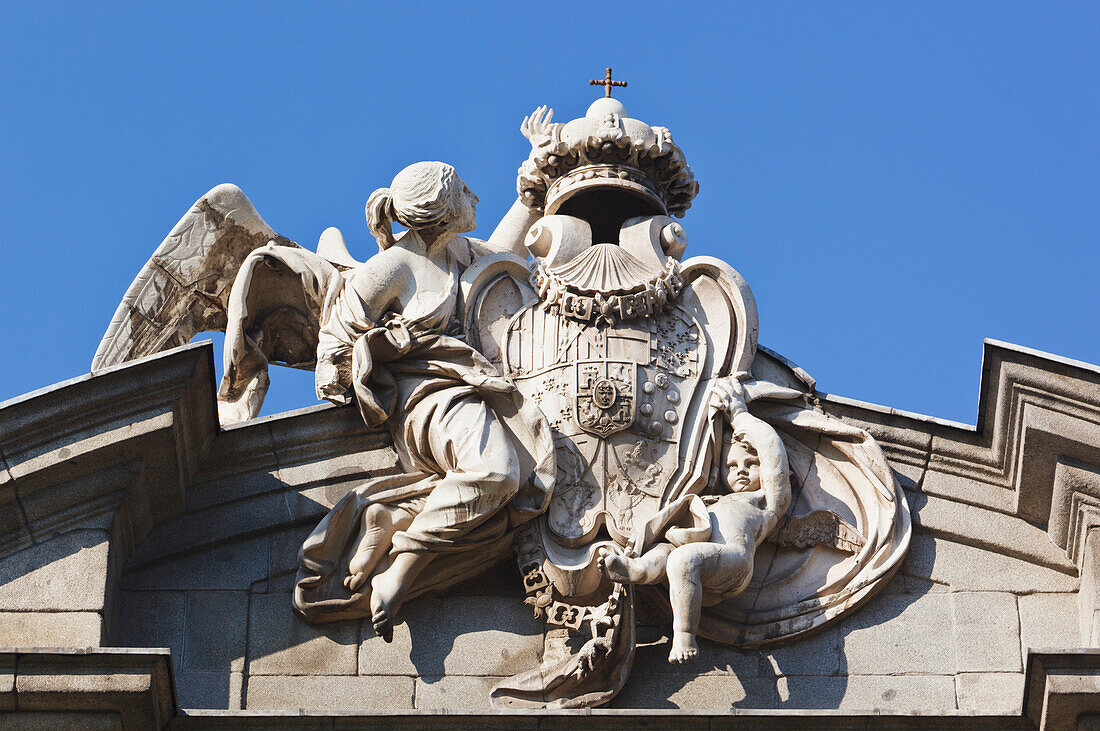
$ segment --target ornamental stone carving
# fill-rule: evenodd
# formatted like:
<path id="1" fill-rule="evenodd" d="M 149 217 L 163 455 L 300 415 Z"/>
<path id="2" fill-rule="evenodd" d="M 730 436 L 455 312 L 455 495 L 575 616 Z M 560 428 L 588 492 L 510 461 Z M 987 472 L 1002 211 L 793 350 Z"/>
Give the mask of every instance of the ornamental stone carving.
<path id="1" fill-rule="evenodd" d="M 910 543 L 910 510 L 881 448 L 868 433 L 823 412 L 804 373 L 757 345 L 757 309 L 750 287 L 732 266 L 715 258 L 689 255 L 684 217 L 700 187 L 669 130 L 631 118 L 618 100 L 605 96 L 582 117 L 562 125 L 542 106 L 520 126 L 532 149 L 518 171 L 518 200 L 486 242 L 470 238 L 478 200 L 451 166 L 436 161 L 412 164 L 367 199 L 366 216 L 380 251 L 363 263 L 352 258 L 338 230 L 326 230 L 314 253 L 271 231 L 238 188 L 222 185 L 204 196 L 165 240 L 130 288 L 96 354 L 95 369 L 184 343 L 203 329 L 225 329 L 224 376 L 217 397 L 222 424 L 252 419 L 260 411 L 272 363 L 315 371 L 318 397 L 357 409 L 366 425 L 388 430 L 400 470 L 361 483 L 338 500 L 301 546 L 292 605 L 303 623 L 365 618 L 388 640 L 409 599 L 466 581 L 506 556 L 515 555 L 531 612 L 555 630 L 543 663 L 498 684 L 491 692 L 495 707 L 589 707 L 607 703 L 623 687 L 635 656 L 635 612 L 666 613 L 674 634 L 669 663 L 695 660 L 699 636 L 744 649 L 801 638 L 857 608 L 895 572 Z"/>

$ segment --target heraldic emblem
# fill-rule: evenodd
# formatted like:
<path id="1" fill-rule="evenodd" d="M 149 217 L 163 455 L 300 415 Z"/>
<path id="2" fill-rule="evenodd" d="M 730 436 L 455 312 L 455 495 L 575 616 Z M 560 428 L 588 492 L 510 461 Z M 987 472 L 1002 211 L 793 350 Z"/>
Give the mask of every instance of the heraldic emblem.
<path id="1" fill-rule="evenodd" d="M 364 263 L 352 259 L 335 228 L 325 232 L 315 254 L 271 232 L 237 188 L 219 187 L 192 209 L 136 280 L 97 353 L 97 368 L 188 341 L 197 329 L 226 328 L 225 375 L 218 398 L 223 422 L 254 417 L 266 390 L 268 362 L 316 370 L 319 397 L 357 407 L 369 426 L 388 428 L 402 473 L 370 479 L 338 500 L 301 548 L 293 607 L 307 623 L 366 617 L 386 639 L 405 599 L 464 581 L 512 554 L 517 559 L 529 607 L 550 626 L 543 664 L 500 683 L 491 693 L 495 707 L 590 707 L 608 702 L 625 685 L 635 653 L 635 609 L 641 605 L 673 624 L 672 663 L 694 660 L 697 636 L 747 649 L 804 636 L 852 610 L 889 580 L 907 551 L 911 527 L 907 504 L 879 445 L 869 434 L 819 410 L 808 375 L 757 344 L 757 309 L 750 287 L 732 266 L 714 257 L 685 255 L 688 235 L 680 222 L 700 188 L 669 130 L 634 119 L 611 93 L 608 69 L 607 92 L 582 117 L 562 124 L 541 107 L 520 127 L 532 149 L 518 171 L 518 202 L 486 243 L 459 235 L 473 229 L 476 198 L 449 165 L 417 162 L 369 198 L 366 215 L 382 251 Z M 395 238 L 392 221 L 408 230 Z"/>

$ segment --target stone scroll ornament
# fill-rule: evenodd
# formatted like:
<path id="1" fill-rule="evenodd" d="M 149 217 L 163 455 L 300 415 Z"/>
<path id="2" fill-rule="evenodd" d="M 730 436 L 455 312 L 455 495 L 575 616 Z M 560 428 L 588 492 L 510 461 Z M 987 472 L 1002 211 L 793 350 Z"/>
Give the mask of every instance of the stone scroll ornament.
<path id="1" fill-rule="evenodd" d="M 514 553 L 530 608 L 549 625 L 544 664 L 498 684 L 490 698 L 495 707 L 592 707 L 608 702 L 626 684 L 635 652 L 635 609 L 668 616 L 674 632 L 669 662 L 693 661 L 699 636 L 744 649 L 802 637 L 853 610 L 889 580 L 907 550 L 911 528 L 907 504 L 880 447 L 868 434 L 820 411 L 809 376 L 757 344 L 757 308 L 749 286 L 730 265 L 710 257 L 683 258 L 688 238 L 680 222 L 699 188 L 669 131 L 629 117 L 620 102 L 607 96 L 592 104 L 585 116 L 561 125 L 542 107 L 520 127 L 533 149 L 519 170 L 517 202 L 487 242 L 469 238 L 477 200 L 449 165 L 417 162 L 369 198 L 366 217 L 381 251 L 362 264 L 349 255 L 338 230 L 325 231 L 315 254 L 271 232 L 239 189 L 223 185 L 204 196 L 171 233 L 130 288 L 95 357 L 97 369 L 185 342 L 201 329 L 226 329 L 225 374 L 218 395 L 222 422 L 249 419 L 260 411 L 270 362 L 315 370 L 319 397 L 357 407 L 368 425 L 388 428 L 403 472 L 362 484 L 338 502 L 303 544 L 293 602 L 307 623 L 366 617 L 387 640 L 404 600 L 463 581 Z M 395 238 L 391 222 L 408 230 Z"/>

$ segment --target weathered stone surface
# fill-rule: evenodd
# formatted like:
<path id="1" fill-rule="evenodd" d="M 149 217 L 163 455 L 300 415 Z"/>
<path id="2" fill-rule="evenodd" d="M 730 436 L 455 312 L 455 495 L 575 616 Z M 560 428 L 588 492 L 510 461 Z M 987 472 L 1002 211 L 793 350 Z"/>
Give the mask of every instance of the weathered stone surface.
<path id="1" fill-rule="evenodd" d="M 243 591 L 192 591 L 187 594 L 187 618 L 184 636 L 184 652 L 183 669 L 190 671 L 243 671 L 248 614 L 248 594 Z"/>
<path id="2" fill-rule="evenodd" d="M 954 636 L 958 672 L 988 672 L 995 671 L 1022 672 L 1022 664 L 1019 639 L 1019 621 L 1016 596 L 1008 593 L 994 592 L 960 592 L 951 595 L 954 607 Z"/>
<path id="3" fill-rule="evenodd" d="M 1078 621 L 1078 596 L 1072 593 L 1040 593 L 1022 596 L 1018 598 L 1020 618 L 1022 651 L 1025 656 L 1029 649 L 1061 649 L 1081 646 Z"/>
<path id="4" fill-rule="evenodd" d="M 124 727 L 121 714 L 109 711 L 49 711 L 39 712 L 19 711 L 6 714 L 3 719 L 3 728 L 7 731 L 39 731 L 44 728 L 53 731 L 123 731 Z"/>
<path id="5" fill-rule="evenodd" d="M 413 600 L 406 606 L 402 624 L 395 627 L 394 642 L 388 645 L 374 635 L 368 624 L 364 623 L 362 643 L 359 652 L 361 674 L 458 675 L 505 676 L 538 666 L 543 645 L 543 626 L 532 617 L 529 607 L 511 597 L 447 596 L 441 597 L 424 597 Z"/>
<path id="6" fill-rule="evenodd" d="M 734 675 L 703 674 L 696 677 L 660 675 L 632 675 L 625 687 L 607 707 L 616 708 L 671 708 L 694 709 L 777 708 L 778 698 L 776 680 L 769 678 L 740 678 Z"/>
<path id="7" fill-rule="evenodd" d="M 844 672 L 854 675 L 885 675 L 893 673 L 921 673 L 951 675 L 955 672 L 955 653 L 952 633 L 953 619 L 953 601 L 949 594 L 931 594 L 915 597 L 903 594 L 885 594 L 872 600 L 858 613 L 842 625 L 844 661 Z"/>
<path id="8" fill-rule="evenodd" d="M 792 676 L 778 679 L 781 708 L 835 708 L 848 711 L 929 712 L 954 710 L 956 706 L 954 678 L 950 675 L 853 675 L 849 676 Z"/>
<path id="9" fill-rule="evenodd" d="M 423 676 L 416 679 L 415 692 L 415 708 L 419 710 L 427 709 L 466 710 L 487 710 L 491 707 L 489 701 L 492 688 L 503 678 L 488 676 L 452 676 Z"/>
<path id="10" fill-rule="evenodd" d="M 26 549 L 0 560 L 0 610 L 77 611 L 102 611 L 105 605 L 109 535 L 102 531 L 77 530 L 65 533 L 53 539 Z"/>
<path id="11" fill-rule="evenodd" d="M 184 631 L 186 611 L 186 593 L 173 591 L 135 591 L 120 593 L 118 645 L 132 647 L 165 647 L 170 649 L 175 670 L 179 671 L 184 655 Z"/>
<path id="12" fill-rule="evenodd" d="M 15 709 L 15 678 L 16 660 L 14 655 L 0 655 L 0 711 Z"/>
<path id="13" fill-rule="evenodd" d="M 389 710 L 413 709 L 414 678 L 399 676 L 374 676 L 368 677 L 312 675 L 303 677 L 287 676 L 255 676 L 248 679 L 246 688 L 245 707 L 249 709 L 312 709 L 336 711 Z"/>
<path id="14" fill-rule="evenodd" d="M 238 672 L 191 671 L 176 672 L 177 702 L 181 708 L 228 709 L 240 709 L 242 705 L 242 690 L 243 674 Z"/>
<path id="15" fill-rule="evenodd" d="M 289 594 L 256 594 L 251 597 L 249 613 L 248 669 L 250 687 L 256 676 L 278 674 L 329 676 L 356 674 L 359 630 L 359 622 L 340 622 L 314 626 L 302 622 L 293 612 Z"/>
<path id="16" fill-rule="evenodd" d="M 907 575 L 928 579 L 947 586 L 954 591 L 985 591 L 1022 593 L 1039 592 L 1068 592 L 1077 590 L 1077 579 L 1065 573 L 979 548 L 917 533 L 913 537 L 908 554 L 902 569 Z"/>
<path id="17" fill-rule="evenodd" d="M 764 659 L 776 676 L 795 675 L 837 675 L 840 671 L 842 637 L 840 627 L 833 626 L 811 636 L 800 642 L 779 647 L 765 653 Z"/>
<path id="18" fill-rule="evenodd" d="M 958 706 L 960 710 L 994 713 L 1017 714 L 1021 712 L 1024 686 L 1024 674 L 1020 673 L 960 673 L 955 677 Z"/>
<path id="19" fill-rule="evenodd" d="M 103 625 L 102 616 L 95 612 L 0 612 L 0 646 L 7 647 L 96 647 L 101 644 L 103 636 Z"/>
<path id="20" fill-rule="evenodd" d="M 126 572 L 121 582 L 122 589 L 136 590 L 245 589 L 254 581 L 264 578 L 268 575 L 268 536 L 261 536 L 158 562 Z"/>
<path id="21" fill-rule="evenodd" d="M 167 655 L 163 650 L 138 650 L 115 648 L 30 649 L 20 651 L 17 658 L 15 686 L 18 709 L 26 711 L 109 711 L 121 715 L 124 728 L 162 728 L 169 720 L 173 712 L 170 674 Z"/>

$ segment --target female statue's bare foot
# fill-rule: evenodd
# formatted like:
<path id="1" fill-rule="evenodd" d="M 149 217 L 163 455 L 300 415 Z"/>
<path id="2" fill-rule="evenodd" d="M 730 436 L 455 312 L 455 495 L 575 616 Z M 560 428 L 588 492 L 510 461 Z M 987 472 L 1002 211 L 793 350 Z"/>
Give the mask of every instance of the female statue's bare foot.
<path id="1" fill-rule="evenodd" d="M 368 572 L 361 571 L 351 574 L 345 578 L 343 583 L 348 590 L 354 593 L 358 592 L 366 583 L 369 576 Z"/>
<path id="2" fill-rule="evenodd" d="M 645 582 L 645 571 L 639 566 L 641 562 L 637 559 L 632 559 L 617 553 L 607 548 L 599 548 L 597 556 L 597 565 L 606 577 L 616 582 L 629 584 Z"/>
<path id="3" fill-rule="evenodd" d="M 698 648 L 694 634 L 686 632 L 674 631 L 672 646 L 668 659 L 670 663 L 677 664 L 684 664 L 694 661 L 698 655 Z"/>

